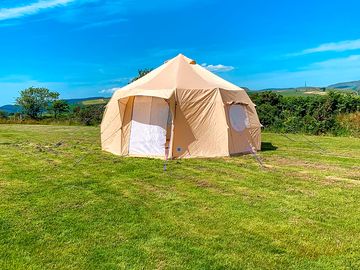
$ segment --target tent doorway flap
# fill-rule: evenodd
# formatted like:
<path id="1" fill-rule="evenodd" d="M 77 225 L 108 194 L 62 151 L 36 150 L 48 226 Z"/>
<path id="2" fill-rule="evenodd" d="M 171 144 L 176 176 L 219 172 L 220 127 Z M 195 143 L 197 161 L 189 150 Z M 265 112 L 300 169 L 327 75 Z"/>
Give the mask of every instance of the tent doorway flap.
<path id="1" fill-rule="evenodd" d="M 138 156 L 150 156 L 165 157 L 165 149 L 167 137 L 167 128 L 169 116 L 169 105 L 164 99 L 160 98 L 145 96 L 137 96 L 135 97 L 131 124 L 131 128 L 129 146 L 129 155 Z"/>

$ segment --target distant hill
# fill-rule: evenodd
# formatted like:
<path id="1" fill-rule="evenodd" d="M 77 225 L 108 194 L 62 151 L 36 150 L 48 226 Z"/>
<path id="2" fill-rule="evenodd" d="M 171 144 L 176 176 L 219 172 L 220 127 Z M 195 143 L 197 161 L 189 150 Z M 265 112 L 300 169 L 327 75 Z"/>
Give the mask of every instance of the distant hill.
<path id="1" fill-rule="evenodd" d="M 341 83 L 340 83 L 332 85 L 325 87 L 308 87 L 286 88 L 269 88 L 256 91 L 250 91 L 251 93 L 269 91 L 275 92 L 280 94 L 284 96 L 297 96 L 320 95 L 325 95 L 330 91 L 352 92 L 356 92 L 360 90 L 360 85 L 360 81 L 353 81 L 355 82 Z M 358 84 L 359 86 L 355 86 Z"/>
<path id="2" fill-rule="evenodd" d="M 329 88 L 342 89 L 347 89 L 360 90 L 360 80 L 356 81 L 355 81 L 339 83 L 328 86 Z"/>
<path id="3" fill-rule="evenodd" d="M 86 105 L 102 104 L 106 104 L 109 99 L 108 98 L 100 97 L 90 97 L 88 98 L 69 99 L 65 99 L 65 100 L 68 104 L 73 106 L 78 105 L 83 105 L 88 106 Z M 0 107 L 0 111 L 4 111 L 7 113 L 16 113 L 21 111 L 21 109 L 19 106 L 15 105 L 6 105 Z"/>
<path id="4" fill-rule="evenodd" d="M 0 111 L 5 111 L 7 113 L 15 113 L 20 112 L 21 108 L 19 106 L 13 105 L 4 105 L 6 106 L 1 106 L 0 109 Z"/>

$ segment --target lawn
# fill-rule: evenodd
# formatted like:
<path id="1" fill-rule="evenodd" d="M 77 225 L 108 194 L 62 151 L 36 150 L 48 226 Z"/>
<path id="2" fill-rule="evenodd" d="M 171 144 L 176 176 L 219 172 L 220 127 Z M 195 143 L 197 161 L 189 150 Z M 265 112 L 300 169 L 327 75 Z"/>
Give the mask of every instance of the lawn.
<path id="1" fill-rule="evenodd" d="M 284 135 L 263 133 L 264 150 L 259 154 L 267 167 L 261 168 L 251 155 L 231 158 L 180 160 L 168 161 L 168 170 L 164 173 L 162 160 L 119 157 L 100 151 L 99 128 L 89 127 L 0 125 L 0 269 L 259 269 L 360 269 L 360 139 L 351 138 Z"/>

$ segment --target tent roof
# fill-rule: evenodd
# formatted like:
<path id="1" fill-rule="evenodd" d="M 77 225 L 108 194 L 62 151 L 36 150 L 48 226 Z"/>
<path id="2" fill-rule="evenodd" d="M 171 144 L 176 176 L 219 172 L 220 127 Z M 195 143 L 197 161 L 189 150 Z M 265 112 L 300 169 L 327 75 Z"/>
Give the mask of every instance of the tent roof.
<path id="1" fill-rule="evenodd" d="M 148 95 L 170 97 L 176 89 L 213 89 L 218 88 L 228 90 L 239 90 L 244 91 L 243 89 L 223 79 L 209 71 L 205 68 L 197 64 L 192 60 L 181 54 L 180 54 L 162 65 L 136 81 L 121 88 L 116 91 L 115 96 L 121 97 L 140 94 L 146 91 Z M 151 93 L 147 91 L 155 91 L 156 93 Z"/>

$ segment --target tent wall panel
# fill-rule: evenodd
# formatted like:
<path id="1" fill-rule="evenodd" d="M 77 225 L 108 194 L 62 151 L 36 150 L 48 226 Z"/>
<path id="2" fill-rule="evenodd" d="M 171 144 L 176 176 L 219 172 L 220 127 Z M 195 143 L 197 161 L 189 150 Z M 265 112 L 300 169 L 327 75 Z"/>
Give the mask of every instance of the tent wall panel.
<path id="1" fill-rule="evenodd" d="M 129 97 L 124 113 L 124 116 L 122 128 L 122 143 L 121 141 L 122 148 L 122 155 L 128 155 L 129 151 L 129 141 L 131 128 L 132 110 L 133 112 L 134 97 Z"/>
<path id="2" fill-rule="evenodd" d="M 261 149 L 261 127 L 254 127 L 249 129 L 250 135 L 253 141 L 253 145 L 257 151 L 260 151 Z"/>
<path id="3" fill-rule="evenodd" d="M 229 135 L 228 139 L 229 143 L 229 152 L 232 156 L 234 154 L 245 153 L 249 153 L 251 150 L 251 145 L 252 141 L 248 141 L 250 140 L 249 136 L 250 136 L 248 127 L 246 125 L 249 119 L 244 119 L 244 113 L 246 105 L 241 105 L 233 104 L 235 105 L 225 104 L 226 117 L 229 129 Z M 231 110 L 232 106 L 243 106 L 243 109 L 239 111 L 237 110 Z M 241 123 L 239 128 L 233 125 L 239 123 L 234 121 L 237 121 L 231 119 L 231 118 L 238 118 L 237 120 Z M 230 112 L 235 113 L 240 111 L 239 115 L 230 115 Z M 248 117 L 246 114 L 246 118 Z"/>
<path id="4" fill-rule="evenodd" d="M 175 111 L 174 129 L 173 134 L 172 151 L 171 151 L 173 158 L 183 158 L 190 157 L 189 145 L 191 145 L 196 139 L 193 133 L 192 132 L 191 128 L 184 115 L 179 105 L 177 105 Z"/>
<path id="5" fill-rule="evenodd" d="M 106 109 L 105 115 L 101 125 L 101 133 L 102 149 L 106 151 L 110 151 L 117 155 L 121 155 L 121 132 L 122 124 L 120 116 L 120 109 L 118 101 L 112 99 L 109 103 Z"/>
<path id="6" fill-rule="evenodd" d="M 177 89 L 176 93 L 179 109 L 176 114 L 180 121 L 184 121 L 185 120 L 191 131 L 193 138 L 176 132 L 183 127 L 177 127 L 178 119 L 175 121 L 174 150 L 183 147 L 178 145 L 179 140 L 192 142 L 186 146 L 186 155 L 182 154 L 181 157 L 207 157 L 224 156 L 229 155 L 227 137 L 228 137 L 225 116 L 223 112 L 223 103 L 218 89 L 201 89 L 189 91 L 188 89 Z M 180 140 L 179 136 L 182 136 Z M 183 120 L 181 118 L 183 116 Z"/>

